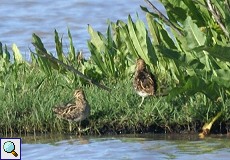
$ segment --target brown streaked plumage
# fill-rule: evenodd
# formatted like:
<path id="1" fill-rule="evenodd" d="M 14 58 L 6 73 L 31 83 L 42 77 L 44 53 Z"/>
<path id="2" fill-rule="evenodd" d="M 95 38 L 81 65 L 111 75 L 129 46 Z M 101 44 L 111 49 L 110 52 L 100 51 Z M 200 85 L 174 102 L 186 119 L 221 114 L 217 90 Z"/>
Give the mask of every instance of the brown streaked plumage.
<path id="1" fill-rule="evenodd" d="M 150 72 L 147 70 L 146 65 L 143 59 L 139 58 L 136 63 L 136 68 L 134 78 L 133 84 L 134 88 L 138 95 L 140 95 L 142 98 L 142 100 L 139 106 L 139 107 L 141 106 L 143 102 L 145 97 L 156 94 L 157 86 L 156 80 L 154 75 Z"/>
<path id="2" fill-rule="evenodd" d="M 75 121 L 76 122 L 80 122 L 87 118 L 89 116 L 90 112 L 90 107 L 85 97 L 85 95 L 82 89 L 76 89 L 74 95 L 75 99 L 75 103 L 69 103 L 63 106 L 60 106 L 53 108 L 53 112 L 57 115 L 57 117 L 67 120 L 70 122 L 70 131 L 72 130 L 71 126 L 71 122 Z"/>

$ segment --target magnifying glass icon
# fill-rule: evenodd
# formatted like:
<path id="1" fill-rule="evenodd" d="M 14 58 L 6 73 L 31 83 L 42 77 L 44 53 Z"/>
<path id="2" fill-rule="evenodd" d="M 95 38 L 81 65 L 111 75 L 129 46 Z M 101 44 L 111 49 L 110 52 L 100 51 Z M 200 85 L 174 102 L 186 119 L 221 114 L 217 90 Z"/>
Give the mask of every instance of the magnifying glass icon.
<path id="1" fill-rule="evenodd" d="M 3 148 L 5 152 L 13 154 L 16 158 L 18 155 L 15 151 L 15 146 L 13 142 L 12 141 L 8 141 L 3 144 Z"/>

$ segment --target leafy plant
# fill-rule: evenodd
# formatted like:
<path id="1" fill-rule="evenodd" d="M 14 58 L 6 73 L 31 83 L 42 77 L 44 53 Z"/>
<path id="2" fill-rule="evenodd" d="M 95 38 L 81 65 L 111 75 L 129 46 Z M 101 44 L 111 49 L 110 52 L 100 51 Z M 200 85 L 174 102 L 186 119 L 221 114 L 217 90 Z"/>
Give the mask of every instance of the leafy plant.
<path id="1" fill-rule="evenodd" d="M 74 83 L 78 78 L 73 74 L 67 71 L 67 69 L 57 62 L 50 59 L 45 56 L 46 55 L 51 56 L 49 57 L 54 57 L 54 55 L 46 50 L 42 41 L 36 34 L 33 34 L 33 42 L 32 42 L 35 48 L 35 52 L 31 50 L 31 58 L 32 56 L 33 63 L 38 64 L 43 72 L 47 74 L 47 76 L 51 76 L 52 75 L 52 71 L 53 69 L 57 71 L 62 74 L 66 78 L 67 82 Z M 75 50 L 75 46 L 74 48 L 72 37 L 69 29 L 68 28 L 69 47 L 69 51 L 66 55 L 64 52 L 62 40 L 59 36 L 58 32 L 55 29 L 54 34 L 54 38 L 56 50 L 57 59 L 61 62 L 75 67 L 78 69 L 84 60 L 80 52 L 78 54 Z"/>
<path id="2" fill-rule="evenodd" d="M 109 79 L 121 79 L 127 76 L 128 72 L 127 68 L 129 67 L 128 56 L 127 58 L 128 54 L 127 52 L 123 52 L 119 35 L 112 36 L 111 25 L 109 25 L 106 33 L 107 37 L 104 36 L 100 33 L 93 30 L 91 26 L 88 26 L 88 31 L 91 36 L 91 38 L 88 42 L 88 46 L 91 53 L 91 57 L 90 57 L 102 74 Z M 115 27 L 117 26 L 112 26 Z"/>
<path id="3" fill-rule="evenodd" d="M 1 41 L 0 44 L 0 86 L 4 86 L 4 79 L 7 75 L 12 74 L 16 77 L 18 76 L 18 71 L 21 65 L 25 64 L 26 65 L 30 65 L 26 62 L 25 62 L 18 48 L 15 43 L 12 46 L 12 50 L 13 54 L 12 52 L 11 54 L 6 45 L 3 48 Z"/>
<path id="4" fill-rule="evenodd" d="M 80 52 L 76 55 L 74 46 L 73 45 L 72 37 L 70 32 L 68 29 L 68 33 L 70 44 L 70 51 L 68 55 L 66 56 L 63 52 L 63 50 L 62 39 L 60 39 L 57 31 L 55 29 L 55 42 L 56 46 L 57 58 L 47 51 L 44 46 L 40 38 L 35 34 L 33 34 L 33 44 L 35 47 L 35 52 L 31 51 L 32 56 L 35 64 L 37 63 L 41 67 L 42 71 L 46 73 L 48 77 L 52 75 L 52 69 L 56 70 L 64 76 L 68 83 L 78 84 L 87 82 L 88 83 L 93 84 L 99 87 L 108 91 L 111 89 L 99 83 L 100 79 L 96 79 L 89 78 L 88 75 L 83 74 L 85 73 L 91 75 L 92 75 L 93 72 L 94 74 L 93 78 L 102 78 L 96 71 L 93 67 L 86 68 L 88 62 L 89 63 L 91 62 L 85 60 Z M 83 72 L 79 71 L 79 69 L 83 70 Z"/>
<path id="5" fill-rule="evenodd" d="M 223 22 L 219 23 L 213 14 L 215 14 L 220 13 L 221 19 L 228 16 L 226 11 L 227 5 L 225 7 L 223 2 L 216 1 L 212 4 L 213 8 L 209 6 L 210 1 L 195 1 L 195 3 L 185 0 L 179 1 L 176 3 L 172 0 L 168 0 L 166 1 L 161 1 L 166 8 L 168 19 L 165 19 L 159 16 L 159 12 L 151 12 L 145 7 L 141 7 L 146 13 L 147 21 L 155 47 L 157 53 L 163 56 L 167 63 L 163 63 L 162 59 L 160 59 L 159 63 L 166 68 L 174 75 L 174 79 L 179 81 L 175 88 L 171 90 L 170 94 L 172 98 L 180 94 L 194 95 L 195 93 L 200 92 L 215 101 L 222 94 L 221 92 L 227 93 L 229 87 L 225 82 L 230 80 L 230 76 L 227 70 L 229 70 L 229 63 L 225 61 L 229 58 L 224 53 L 222 57 L 220 52 L 216 53 L 219 49 L 223 52 L 227 52 L 228 43 L 222 43 L 221 47 L 220 45 L 216 44 L 221 42 L 227 42 L 228 36 L 226 27 L 222 28 L 221 25 L 222 23 L 228 26 L 228 24 Z M 171 36 L 167 34 L 166 26 L 171 28 Z M 151 3 L 151 8 L 156 8 Z M 215 9 L 215 13 L 210 10 Z M 217 45 L 219 47 L 213 47 Z M 223 76 L 225 72 L 226 76 Z"/>

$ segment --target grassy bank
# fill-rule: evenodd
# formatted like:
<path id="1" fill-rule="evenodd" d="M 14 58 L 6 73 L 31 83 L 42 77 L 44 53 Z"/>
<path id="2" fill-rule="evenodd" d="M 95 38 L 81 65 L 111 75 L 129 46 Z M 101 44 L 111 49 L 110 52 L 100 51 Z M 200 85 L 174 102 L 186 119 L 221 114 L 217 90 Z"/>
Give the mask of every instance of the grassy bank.
<path id="1" fill-rule="evenodd" d="M 211 132 L 225 133 L 229 132 L 230 116 L 230 84 L 230 61 L 229 46 L 230 32 L 229 15 L 230 5 L 221 1 L 215 1 L 214 6 L 215 12 L 211 12 L 213 7 L 205 2 L 189 2 L 184 0 L 177 3 L 173 0 L 161 1 L 165 7 L 168 18 L 158 11 L 149 0 L 145 0 L 150 7 L 140 6 L 146 14 L 147 27 L 145 22 L 138 18 L 135 22 L 130 15 L 126 23 L 119 20 L 115 23 L 110 21 L 105 35 L 96 31 L 89 25 L 88 30 L 90 37 L 88 41 L 88 46 L 91 56 L 86 60 L 81 53 L 76 51 L 70 31 L 68 29 L 68 44 L 63 40 L 55 29 L 54 34 L 54 40 L 56 52 L 52 53 L 48 51 L 40 38 L 36 34 L 32 34 L 32 43 L 34 47 L 30 49 L 31 57 L 30 63 L 24 60 L 16 45 L 12 45 L 12 51 L 0 43 L 0 130 L 1 134 L 20 133 L 52 132 L 68 133 L 69 125 L 66 121 L 57 119 L 52 112 L 52 107 L 68 101 L 72 96 L 75 89 L 81 86 L 85 91 L 92 110 L 88 121 L 82 122 L 82 128 L 89 128 L 81 134 L 101 134 L 159 132 L 157 133 L 174 132 L 196 132 L 202 129 L 203 125 L 217 119 L 214 123 Z M 147 97 L 140 109 L 138 106 L 141 100 L 135 93 L 132 87 L 132 76 L 134 71 L 135 61 L 140 56 L 146 63 L 148 67 L 157 77 L 160 95 L 166 89 L 167 97 Z M 110 88 L 111 92 L 100 89 L 106 86 Z M 73 132 L 78 131 L 75 123 Z"/>
<path id="2" fill-rule="evenodd" d="M 166 101 L 166 97 L 151 97 L 147 98 L 141 108 L 137 107 L 142 99 L 134 93 L 132 86 L 132 78 L 128 78 L 114 83 L 108 81 L 106 85 L 112 89 L 111 94 L 95 86 L 89 85 L 82 86 L 84 89 L 92 110 L 89 119 L 82 123 L 82 129 L 90 128 L 81 134 L 108 134 L 131 133 L 140 133 L 151 132 L 155 133 L 176 132 L 196 132 L 201 129 L 203 123 L 208 121 L 211 117 L 215 116 L 217 112 L 221 110 L 224 112 L 221 117 L 220 121 L 215 124 L 212 132 L 226 132 L 225 121 L 229 120 L 229 112 L 228 105 L 221 102 L 211 103 L 204 95 L 198 94 L 192 97 L 180 97 L 171 101 Z M 52 107 L 67 101 L 72 97 L 74 89 L 81 86 L 77 83 L 68 84 L 65 77 L 57 72 L 48 78 L 38 67 L 25 64 L 21 64 L 17 71 L 17 75 L 10 73 L 4 77 L 4 85 L 0 89 L 0 110 L 1 120 L 0 124 L 1 128 L 0 131 L 3 135 L 14 133 L 22 134 L 27 133 L 68 133 L 69 126 L 68 122 L 56 118 L 52 111 Z M 74 128 L 73 133 L 77 132 L 77 124 L 73 124 Z M 226 103 L 230 103 L 228 99 Z"/>

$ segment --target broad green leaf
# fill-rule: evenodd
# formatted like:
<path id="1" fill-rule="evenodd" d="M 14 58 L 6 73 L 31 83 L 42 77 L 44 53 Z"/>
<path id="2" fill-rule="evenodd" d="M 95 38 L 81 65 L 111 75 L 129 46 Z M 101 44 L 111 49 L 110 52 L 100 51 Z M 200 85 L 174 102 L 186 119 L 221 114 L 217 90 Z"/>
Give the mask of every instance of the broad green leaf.
<path id="1" fill-rule="evenodd" d="M 186 17 L 188 13 L 188 15 L 195 21 L 197 22 L 195 23 L 199 26 L 205 26 L 207 25 L 205 20 L 203 19 L 209 17 L 209 12 L 208 14 L 207 9 L 204 9 L 199 6 L 201 5 L 196 6 L 198 5 L 195 5 L 194 1 L 188 0 L 183 0 L 183 4 L 184 4 L 187 6 L 183 8 L 187 11 Z M 201 0 L 200 3 L 203 3 Z"/>
<path id="2" fill-rule="evenodd" d="M 147 55 L 147 45 L 144 45 L 146 46 L 142 48 L 142 46 L 141 42 L 144 43 L 143 40 L 144 42 L 144 38 L 142 37 L 138 37 L 138 35 L 143 36 L 143 35 L 138 33 L 136 26 L 132 20 L 130 15 L 128 18 L 128 32 L 130 36 L 134 47 L 138 54 L 139 55 L 146 61 L 148 60 Z"/>
<path id="3" fill-rule="evenodd" d="M 3 54 L 3 47 L 1 41 L 0 43 L 0 55 L 2 58 Z"/>
<path id="4" fill-rule="evenodd" d="M 10 63 L 10 54 L 8 50 L 6 45 L 5 45 L 4 49 L 2 44 L 0 41 L 0 59 L 3 59 L 4 63 Z"/>
<path id="5" fill-rule="evenodd" d="M 185 13 L 187 12 L 186 5 L 182 2 L 184 1 L 170 0 L 161 0 L 162 3 L 165 7 L 166 5 L 165 9 L 167 13 L 167 17 L 168 17 L 170 22 L 174 24 L 176 26 L 178 26 L 178 22 L 183 22 L 186 18 L 187 14 Z"/>
<path id="6" fill-rule="evenodd" d="M 211 47 L 207 46 L 202 46 L 194 48 L 195 51 L 200 51 L 204 50 L 208 52 L 209 54 L 215 58 L 217 58 L 223 61 L 230 62 L 230 55 L 229 53 L 230 47 L 226 45 L 226 46 L 215 45 Z"/>
<path id="7" fill-rule="evenodd" d="M 155 45 L 159 45 L 161 41 L 158 28 L 156 25 L 156 20 L 154 20 L 152 15 L 148 13 L 146 13 L 146 17 L 147 21 L 151 36 L 152 36 L 153 40 L 153 44 Z"/>
<path id="8" fill-rule="evenodd" d="M 187 44 L 186 44 L 191 50 L 191 48 L 195 48 L 195 47 L 204 45 L 204 44 L 206 40 L 206 38 L 204 34 L 193 21 L 190 16 L 189 18 L 189 15 L 185 21 L 184 26 L 185 24 L 185 29 L 187 33 L 185 39 L 186 37 Z"/>
<path id="9" fill-rule="evenodd" d="M 44 72 L 48 75 L 51 75 L 52 73 L 51 68 L 51 64 L 56 67 L 58 67 L 58 64 L 52 63 L 52 62 L 50 63 L 48 59 L 44 57 L 44 54 L 48 54 L 47 51 L 44 46 L 40 38 L 35 34 L 34 33 L 32 37 L 33 41 L 34 42 L 32 42 L 35 48 L 36 53 L 35 53 L 31 51 L 33 55 L 34 54 L 35 54 L 40 57 L 37 58 L 37 60 L 39 64 L 39 65 Z"/>
<path id="10" fill-rule="evenodd" d="M 60 39 L 57 30 L 56 32 L 56 28 L 54 34 L 55 32 L 55 43 L 57 55 L 59 60 L 62 61 L 63 61 L 63 52 L 62 43 L 62 39 Z"/>
<path id="11" fill-rule="evenodd" d="M 116 54 L 116 51 L 114 49 L 114 45 L 112 35 L 111 29 L 110 24 L 107 29 L 107 44 L 106 49 L 107 47 L 105 55 L 108 55 L 109 58 L 107 62 L 106 60 L 107 66 L 108 68 L 109 66 L 111 74 L 114 76 L 115 76 L 115 67 L 114 58 Z"/>
<path id="12" fill-rule="evenodd" d="M 15 45 L 17 44 L 13 44 L 12 47 L 12 49 L 14 57 L 14 61 L 19 64 L 23 62 L 23 59 L 21 54 L 17 46 Z"/>
<path id="13" fill-rule="evenodd" d="M 170 49 L 165 47 L 159 46 L 157 46 L 157 48 L 159 52 L 160 53 L 164 56 L 171 59 L 175 61 L 175 62 L 179 67 L 179 65 L 182 66 L 186 67 L 188 69 L 194 68 L 198 69 L 202 69 L 204 68 L 204 64 L 201 63 L 199 59 L 195 57 L 191 54 L 187 53 L 183 53 L 178 51 L 174 49 Z"/>
<path id="14" fill-rule="evenodd" d="M 119 29 L 121 36 L 124 40 L 130 53 L 136 57 L 138 57 L 138 54 L 136 50 L 132 41 L 132 37 L 131 39 L 128 28 L 128 25 L 121 21 L 118 21 L 118 24 L 120 28 Z"/>
<path id="15" fill-rule="evenodd" d="M 205 82 L 202 78 L 195 76 L 191 76 L 193 77 L 188 77 L 187 80 L 183 86 L 179 86 L 174 88 L 171 90 L 169 95 L 168 100 L 170 100 L 176 96 L 180 94 L 186 94 L 188 96 L 192 96 L 197 93 L 199 92 L 204 94 L 209 98 L 212 100 L 216 100 L 219 96 L 219 92 L 218 88 L 219 88 L 215 82 Z"/>
<path id="16" fill-rule="evenodd" d="M 33 64 L 39 63 L 38 62 L 37 57 L 36 57 L 34 53 L 33 54 L 31 50 L 30 56 Z"/>
<path id="17" fill-rule="evenodd" d="M 115 68 L 114 57 L 116 53 L 115 49 L 114 48 L 114 42 L 113 42 L 111 30 L 109 24 L 107 31 L 107 38 L 100 33 L 101 32 L 95 32 L 89 25 L 89 31 L 91 35 L 91 39 L 92 40 L 88 41 L 88 45 L 91 52 L 91 56 L 93 60 L 102 72 L 110 78 L 116 76 L 117 73 Z"/>
<path id="18" fill-rule="evenodd" d="M 91 57 L 96 64 L 102 72 L 102 73 L 106 74 L 106 68 L 103 61 L 101 54 L 96 48 L 89 40 L 88 42 L 88 46 L 91 53 Z"/>
<path id="19" fill-rule="evenodd" d="M 146 7 L 142 6 L 140 6 L 142 10 L 148 14 L 152 15 L 154 18 L 160 19 L 160 16 L 159 15 L 149 11 Z"/>
<path id="20" fill-rule="evenodd" d="M 217 69 L 219 70 L 215 70 L 216 75 L 213 74 L 212 77 L 213 81 L 214 81 L 221 86 L 223 86 L 227 88 L 230 88 L 230 82 L 229 84 L 230 80 L 230 68 L 229 70 L 223 69 Z"/>
<path id="21" fill-rule="evenodd" d="M 161 39 L 162 43 L 161 45 L 163 45 L 169 48 L 173 49 L 177 49 L 176 45 L 175 47 L 175 42 L 173 40 L 169 35 L 169 31 L 166 31 L 165 27 L 164 29 L 162 25 L 158 23 L 157 26 L 160 32 Z"/>
<path id="22" fill-rule="evenodd" d="M 102 35 L 98 32 L 94 31 L 92 27 L 89 25 L 88 26 L 88 31 L 91 37 L 90 41 L 93 45 L 94 43 L 94 45 L 99 52 L 102 51 L 106 50 L 105 49 L 105 41 L 103 41 L 101 37 Z"/>
<path id="23" fill-rule="evenodd" d="M 68 55 L 71 62 L 73 62 L 74 61 L 76 57 L 75 48 L 73 42 L 71 33 L 69 28 L 68 29 L 69 46 L 69 55 Z"/>
<path id="24" fill-rule="evenodd" d="M 156 65 L 157 63 L 157 57 L 154 50 L 150 39 L 148 36 L 147 31 L 145 27 L 143 22 L 142 21 L 138 19 L 135 25 L 133 21 L 132 20 L 130 15 L 128 18 L 128 27 L 129 33 L 133 43 L 133 45 L 139 56 L 144 59 L 145 62 L 152 67 L 152 64 Z"/>

